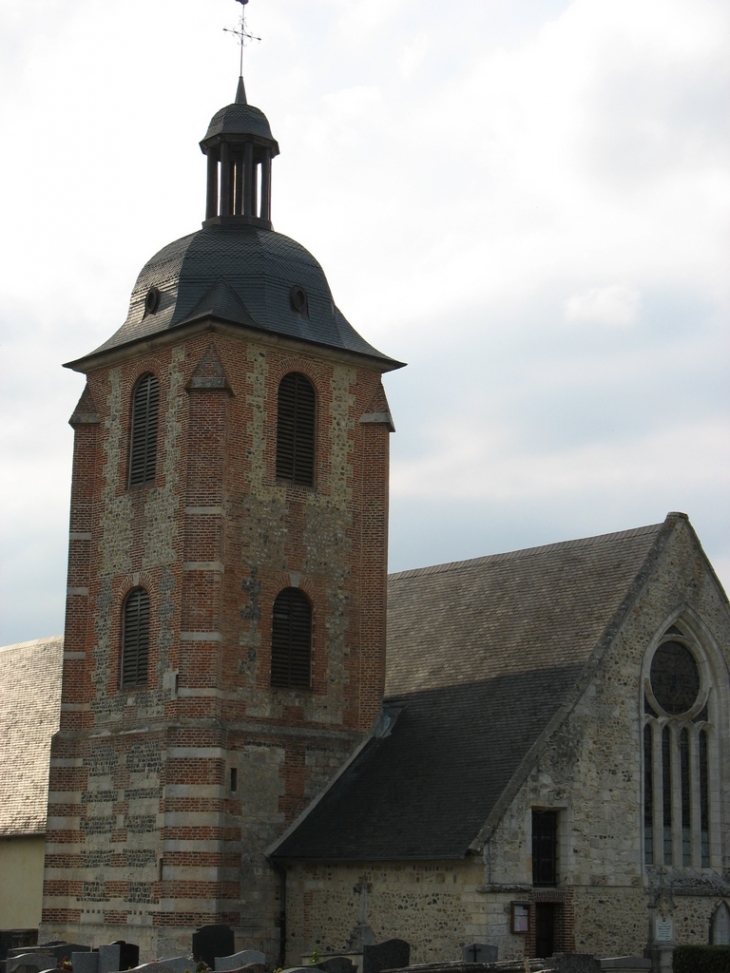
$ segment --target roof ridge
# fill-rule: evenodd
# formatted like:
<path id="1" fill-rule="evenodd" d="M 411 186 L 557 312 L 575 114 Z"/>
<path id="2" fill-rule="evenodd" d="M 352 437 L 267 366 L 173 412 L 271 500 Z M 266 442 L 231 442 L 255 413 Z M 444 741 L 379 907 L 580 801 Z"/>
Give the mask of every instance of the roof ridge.
<path id="1" fill-rule="evenodd" d="M 0 652 L 8 651 L 13 649 L 26 648 L 39 645 L 43 643 L 47 643 L 58 640 L 63 641 L 64 637 L 62 633 L 57 635 L 41 637 L 40 638 L 12 644 L 0 646 Z"/>
<path id="2" fill-rule="evenodd" d="M 444 573 L 471 566 L 475 567 L 490 563 L 497 563 L 531 557 L 557 550 L 594 546 L 596 542 L 608 539 L 630 538 L 659 532 L 665 522 L 635 528 L 580 538 L 485 556 L 406 570 L 389 574 L 388 580 L 402 579 L 425 575 Z"/>

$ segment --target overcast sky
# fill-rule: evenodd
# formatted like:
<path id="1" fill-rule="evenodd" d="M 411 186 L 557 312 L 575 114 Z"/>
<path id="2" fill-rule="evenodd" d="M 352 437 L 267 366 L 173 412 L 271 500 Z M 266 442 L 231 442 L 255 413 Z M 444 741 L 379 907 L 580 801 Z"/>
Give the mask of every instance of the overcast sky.
<path id="1" fill-rule="evenodd" d="M 410 366 L 385 378 L 398 433 L 392 438 L 391 570 L 448 561 L 659 522 L 670 509 L 687 511 L 725 586 L 730 582 L 730 463 L 728 311 L 730 307 L 730 3 L 713 0 L 250 0 L 249 27 L 264 40 L 245 50 L 248 99 L 266 112 L 282 151 L 273 168 L 274 227 L 303 243 L 322 263 L 340 309 L 367 340 Z M 123 321 L 136 275 L 154 251 L 199 226 L 204 210 L 204 159 L 197 145 L 215 111 L 233 99 L 238 68 L 236 44 L 221 28 L 234 25 L 241 6 L 230 0 L 0 0 L 0 246 L 2 530 L 1 645 L 62 631 L 72 433 L 67 421 L 83 388 L 83 377 L 60 367 L 105 341 Z"/>

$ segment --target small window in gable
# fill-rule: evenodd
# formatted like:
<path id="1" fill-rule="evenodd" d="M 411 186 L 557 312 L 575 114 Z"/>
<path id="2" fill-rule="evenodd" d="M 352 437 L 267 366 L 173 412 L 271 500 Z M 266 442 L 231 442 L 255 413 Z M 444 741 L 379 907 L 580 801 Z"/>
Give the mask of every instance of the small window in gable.
<path id="1" fill-rule="evenodd" d="M 300 590 L 293 588 L 287 588 L 280 592 L 274 602 L 272 624 L 271 687 L 280 688 L 295 688 L 308 689 L 310 685 L 312 630 L 312 611 L 310 602 Z"/>
<path id="2" fill-rule="evenodd" d="M 132 410 L 129 485 L 135 487 L 154 481 L 156 472 L 157 434 L 159 403 L 159 382 L 153 374 L 146 374 L 139 379 L 135 386 L 132 399 Z"/>
<path id="3" fill-rule="evenodd" d="M 553 810 L 532 810 L 532 859 L 533 885 L 538 887 L 555 886 L 557 882 L 557 824 L 558 812 Z"/>
<path id="4" fill-rule="evenodd" d="M 315 427 L 315 405 L 316 399 L 314 387 L 305 375 L 298 373 L 288 373 L 280 382 L 278 393 L 276 477 L 294 484 L 312 486 L 314 482 Z"/>
<path id="5" fill-rule="evenodd" d="M 147 685 L 149 646 L 150 612 L 149 594 L 142 588 L 135 588 L 130 593 L 124 603 L 122 625 L 122 642 L 121 683 L 122 689 Z"/>

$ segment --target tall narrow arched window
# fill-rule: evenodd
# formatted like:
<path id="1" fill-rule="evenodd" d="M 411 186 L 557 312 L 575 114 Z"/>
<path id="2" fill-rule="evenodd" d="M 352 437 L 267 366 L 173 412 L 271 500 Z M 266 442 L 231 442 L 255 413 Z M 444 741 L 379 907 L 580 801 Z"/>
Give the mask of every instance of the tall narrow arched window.
<path id="1" fill-rule="evenodd" d="M 276 472 L 277 478 L 296 484 L 311 486 L 314 482 L 315 426 L 315 405 L 316 399 L 314 387 L 305 375 L 293 372 L 286 375 L 280 382 L 278 393 Z"/>
<path id="2" fill-rule="evenodd" d="M 133 392 L 132 407 L 129 479 L 129 486 L 139 486 L 154 480 L 156 471 L 157 437 L 159 402 L 159 383 L 154 375 L 149 373 L 142 376 L 136 384 Z"/>
<path id="3" fill-rule="evenodd" d="M 280 592 L 274 602 L 272 624 L 271 681 L 271 686 L 281 688 L 309 688 L 310 682 L 312 632 L 312 611 L 309 599 L 297 588 L 287 588 Z"/>
<path id="4" fill-rule="evenodd" d="M 146 685 L 148 676 L 150 605 L 148 592 L 142 588 L 134 588 L 126 599 L 123 610 L 122 631 L 121 687 L 126 688 Z"/>
<path id="5" fill-rule="evenodd" d="M 711 698 L 707 676 L 708 670 L 699 641 L 677 623 L 667 630 L 647 660 L 644 683 L 643 792 L 644 864 L 687 868 L 710 868 L 710 840 L 711 816 L 710 750 Z"/>

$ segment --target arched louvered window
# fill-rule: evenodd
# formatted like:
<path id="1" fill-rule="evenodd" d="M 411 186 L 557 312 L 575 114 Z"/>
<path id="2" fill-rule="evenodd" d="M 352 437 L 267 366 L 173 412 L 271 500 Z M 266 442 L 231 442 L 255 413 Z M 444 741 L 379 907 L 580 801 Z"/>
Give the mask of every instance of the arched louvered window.
<path id="1" fill-rule="evenodd" d="M 122 630 L 121 688 L 146 685 L 148 668 L 150 607 L 149 596 L 144 588 L 135 588 L 129 594 L 124 604 Z"/>
<path id="2" fill-rule="evenodd" d="M 280 382 L 278 394 L 276 476 L 291 483 L 309 486 L 314 484 L 315 422 L 315 391 L 313 385 L 305 375 L 298 373 L 288 373 Z"/>
<path id="3" fill-rule="evenodd" d="M 139 486 L 154 480 L 156 471 L 157 435 L 159 403 L 159 382 L 153 374 L 145 374 L 140 378 L 135 386 L 132 399 L 132 411 L 129 486 Z"/>
<path id="4" fill-rule="evenodd" d="M 280 592 L 275 600 L 273 608 L 272 633 L 271 687 L 288 688 L 309 688 L 310 684 L 311 645 L 312 639 L 312 610 L 309 600 L 299 589 L 287 588 Z"/>

